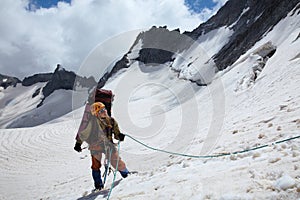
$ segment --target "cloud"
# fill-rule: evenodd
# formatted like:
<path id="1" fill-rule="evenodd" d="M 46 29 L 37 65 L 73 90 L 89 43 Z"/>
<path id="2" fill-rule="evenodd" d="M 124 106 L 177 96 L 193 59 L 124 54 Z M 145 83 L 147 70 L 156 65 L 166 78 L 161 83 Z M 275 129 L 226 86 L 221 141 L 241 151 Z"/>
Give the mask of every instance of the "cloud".
<path id="1" fill-rule="evenodd" d="M 34 11 L 28 11 L 28 0 L 2 0 L 0 11 L 0 27 L 1 31 L 0 46 L 0 73 L 19 77 L 20 78 L 36 73 L 53 71 L 57 63 L 60 63 L 69 70 L 77 71 L 80 66 L 88 54 L 98 45 L 120 34 L 138 29 L 149 29 L 152 25 L 161 26 L 167 25 L 169 29 L 180 28 L 182 32 L 186 30 L 191 31 L 218 9 L 217 7 L 211 11 L 207 10 L 199 14 L 191 13 L 185 5 L 183 0 L 112 0 L 108 1 L 88 0 L 73 0 L 70 4 L 62 2 L 58 3 L 57 7 L 46 9 L 38 9 Z M 118 49 L 120 54 L 126 53 L 135 38 L 135 34 L 129 39 L 112 48 Z M 217 1 L 220 2 L 219 8 L 223 1 Z"/>

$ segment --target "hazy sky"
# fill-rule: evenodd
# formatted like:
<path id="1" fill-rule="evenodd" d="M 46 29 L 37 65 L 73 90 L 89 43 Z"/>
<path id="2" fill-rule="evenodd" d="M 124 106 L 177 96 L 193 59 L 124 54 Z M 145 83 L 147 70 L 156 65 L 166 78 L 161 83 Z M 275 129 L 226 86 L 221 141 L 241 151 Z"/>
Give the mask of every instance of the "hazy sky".
<path id="1" fill-rule="evenodd" d="M 1 32 L 0 43 L 0 74 L 15 76 L 21 79 L 35 73 L 48 72 L 52 72 L 58 63 L 62 64 L 67 70 L 72 70 L 76 72 L 93 49 L 102 44 L 115 38 L 123 38 L 119 35 L 130 35 L 127 39 L 123 39 L 113 46 L 109 46 L 113 51 L 109 49 L 108 53 L 115 53 L 114 57 L 117 58 L 126 53 L 140 30 L 150 28 L 154 25 L 159 26 L 167 25 L 170 30 L 180 28 L 181 32 L 194 30 L 201 23 L 205 21 L 219 9 L 227 0 L 131 0 L 69 0 L 57 2 L 57 0 L 1 0 L 0 7 L 0 28 Z"/>

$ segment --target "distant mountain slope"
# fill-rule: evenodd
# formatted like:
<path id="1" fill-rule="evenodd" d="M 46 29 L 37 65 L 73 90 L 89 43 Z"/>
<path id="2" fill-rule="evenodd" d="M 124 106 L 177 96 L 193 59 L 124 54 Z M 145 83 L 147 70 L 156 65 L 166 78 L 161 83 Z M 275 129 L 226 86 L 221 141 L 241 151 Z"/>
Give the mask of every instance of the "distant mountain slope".
<path id="1" fill-rule="evenodd" d="M 218 12 L 207 21 L 192 31 L 180 34 L 178 30 L 169 31 L 166 27 L 153 27 L 147 31 L 140 33 L 129 51 L 121 60 L 128 60 L 120 67 L 119 63 L 115 69 L 127 68 L 130 64 L 130 60 L 138 60 L 146 64 L 156 63 L 159 64 L 176 61 L 171 67 L 179 73 L 179 77 L 193 81 L 200 85 L 205 85 L 210 82 L 216 71 L 223 70 L 232 65 L 237 59 L 251 48 L 269 32 L 270 32 L 277 23 L 282 19 L 286 17 L 289 12 L 293 11 L 293 14 L 298 15 L 300 5 L 298 0 L 229 0 Z M 105 78 L 100 81 L 102 86 L 113 73 L 108 73 Z M 134 50 L 134 58 L 131 56 Z M 191 52 L 195 52 L 191 58 Z"/>
<path id="2" fill-rule="evenodd" d="M 13 85 L 15 87 L 8 87 L 0 92 L 0 128 L 11 128 L 30 127 L 39 125 L 57 118 L 68 113 L 74 109 L 72 102 L 73 90 L 84 90 L 88 97 L 88 91 L 97 84 L 93 77 L 89 77 L 89 78 L 77 76 L 74 72 L 68 71 L 58 65 L 53 73 L 37 74 L 25 78 L 17 84 L 17 80 Z M 86 99 L 76 103 L 83 105 Z M 8 80 L 16 80 L 18 79 L 13 79 L 5 78 Z"/>
<path id="3" fill-rule="evenodd" d="M 93 77 L 89 77 L 89 78 L 77 76 L 74 72 L 65 70 L 64 68 L 59 65 L 57 65 L 57 67 L 49 80 L 46 85 L 42 89 L 43 98 L 41 102 L 37 107 L 41 106 L 46 98 L 55 91 L 60 89 L 69 90 L 75 90 L 80 87 L 85 88 L 89 88 L 89 89 L 93 88 L 96 84 L 96 82 Z"/>
<path id="4" fill-rule="evenodd" d="M 10 86 L 15 86 L 18 84 L 16 83 L 21 83 L 21 82 L 18 78 L 4 75 L 0 74 L 0 87 L 3 87 L 5 89 Z"/>
<path id="5" fill-rule="evenodd" d="M 54 73 L 52 73 L 34 75 L 26 78 L 22 81 L 23 86 L 29 86 L 28 90 L 31 94 L 25 94 L 26 98 L 31 97 L 27 102 L 31 102 L 26 109 L 17 115 L 10 116 L 13 121 L 9 127 L 14 127 L 31 126 L 39 124 L 71 111 L 72 98 L 67 94 L 68 98 L 62 98 L 64 103 L 66 100 L 68 105 L 60 113 L 52 116 L 48 119 L 41 117 L 41 122 L 26 123 L 34 114 L 28 112 L 35 107 L 42 107 L 49 97 L 48 102 L 58 98 L 53 97 L 54 93 L 60 93 L 59 90 L 71 90 L 84 88 L 83 93 L 87 93 L 95 84 L 99 88 L 104 87 L 111 77 L 115 75 L 122 69 L 127 69 L 139 62 L 148 66 L 164 64 L 177 74 L 178 79 L 188 80 L 200 86 L 206 86 L 212 83 L 218 73 L 223 70 L 224 73 L 236 66 L 243 58 L 246 53 L 252 49 L 251 53 L 255 54 L 255 56 L 251 70 L 252 77 L 246 76 L 240 81 L 243 82 L 241 88 L 259 79 L 259 75 L 272 57 L 276 55 L 280 42 L 276 41 L 278 37 L 273 38 L 268 41 L 262 40 L 287 16 L 293 17 L 299 21 L 300 3 L 296 0 L 229 0 L 214 16 L 191 32 L 180 33 L 178 29 L 170 31 L 165 27 L 153 27 L 148 30 L 139 34 L 127 53 L 112 67 L 112 70 L 104 74 L 97 83 L 92 77 L 87 78 L 78 76 L 73 72 L 68 71 L 58 65 Z M 7 83 L 18 86 L 19 79 L 9 79 L 0 77 L 0 82 L 7 89 Z M 11 100 L 12 99 L 6 99 L 5 102 L 1 102 L 2 110 Z M 285 36 L 288 31 L 291 32 L 295 30 L 288 29 L 288 30 L 281 30 Z M 294 38 L 296 43 L 299 39 L 299 34 Z M 7 123 L 3 121 L 2 128 Z M 258 41 L 266 41 L 262 44 Z M 59 101 L 53 101 L 60 105 Z M 79 101 L 77 105 L 83 105 Z M 63 91 L 64 95 L 69 92 Z M 3 119 L 6 117 L 2 114 Z M 255 51 L 251 48 L 255 47 Z M 14 91 L 8 87 L 10 91 Z"/>

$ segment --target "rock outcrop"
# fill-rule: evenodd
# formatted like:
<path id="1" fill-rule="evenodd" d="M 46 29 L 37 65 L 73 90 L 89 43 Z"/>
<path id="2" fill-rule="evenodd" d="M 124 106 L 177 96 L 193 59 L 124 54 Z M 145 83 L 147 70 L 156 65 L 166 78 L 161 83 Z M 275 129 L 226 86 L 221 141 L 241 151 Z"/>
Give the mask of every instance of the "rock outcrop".
<path id="1" fill-rule="evenodd" d="M 43 98 L 41 102 L 38 106 L 38 107 L 42 105 L 44 100 L 51 94 L 56 90 L 62 89 L 69 90 L 75 90 L 77 86 L 91 88 L 95 86 L 97 83 L 94 79 L 93 77 L 89 77 L 89 78 L 77 76 L 74 72 L 65 70 L 64 68 L 59 65 L 57 65 L 57 67 L 51 77 L 51 78 L 43 88 L 42 91 L 44 97 Z"/>
<path id="2" fill-rule="evenodd" d="M 10 86 L 12 86 L 14 87 L 18 84 L 16 83 L 21 83 L 21 82 L 18 78 L 4 75 L 0 74 L 0 86 L 4 88 L 5 89 Z"/>

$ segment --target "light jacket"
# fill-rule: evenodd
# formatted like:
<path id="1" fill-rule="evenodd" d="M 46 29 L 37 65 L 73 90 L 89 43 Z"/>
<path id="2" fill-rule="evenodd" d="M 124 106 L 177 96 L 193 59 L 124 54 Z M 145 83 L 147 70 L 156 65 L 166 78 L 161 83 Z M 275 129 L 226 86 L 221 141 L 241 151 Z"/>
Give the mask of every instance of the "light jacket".
<path id="1" fill-rule="evenodd" d="M 110 117 L 103 118 L 97 117 L 92 116 L 88 123 L 87 127 L 82 131 L 78 133 L 77 142 L 81 143 L 84 141 L 88 143 L 89 145 L 89 149 L 92 150 L 96 150 L 100 146 L 109 144 L 113 144 L 113 135 L 116 140 L 120 140 L 119 135 L 121 134 L 118 125 L 117 121 L 114 118 Z"/>

